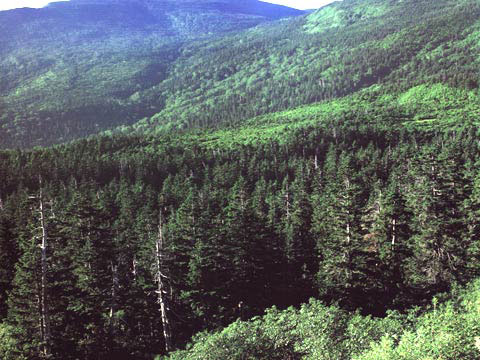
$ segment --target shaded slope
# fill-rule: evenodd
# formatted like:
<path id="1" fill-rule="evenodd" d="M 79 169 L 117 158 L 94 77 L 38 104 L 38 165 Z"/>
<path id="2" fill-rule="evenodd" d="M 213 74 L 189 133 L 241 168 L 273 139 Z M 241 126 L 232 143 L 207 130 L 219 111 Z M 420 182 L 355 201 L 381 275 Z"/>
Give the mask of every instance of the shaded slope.
<path id="1" fill-rule="evenodd" d="M 144 1 L 88 1 L 76 0 L 66 3 L 55 3 L 43 9 L 22 9 L 0 12 L 0 30 L 4 35 L 0 41 L 0 64 L 2 71 L 0 78 L 0 139 L 1 146 L 29 146 L 69 140 L 120 124 L 128 124 L 145 116 L 154 114 L 163 108 L 164 97 L 160 94 L 150 92 L 148 105 L 129 97 L 138 91 L 148 89 L 166 78 L 168 69 L 178 56 L 183 44 L 195 38 L 207 38 L 235 30 L 240 30 L 283 17 L 302 14 L 304 12 L 251 0 L 238 5 L 234 2 Z"/>

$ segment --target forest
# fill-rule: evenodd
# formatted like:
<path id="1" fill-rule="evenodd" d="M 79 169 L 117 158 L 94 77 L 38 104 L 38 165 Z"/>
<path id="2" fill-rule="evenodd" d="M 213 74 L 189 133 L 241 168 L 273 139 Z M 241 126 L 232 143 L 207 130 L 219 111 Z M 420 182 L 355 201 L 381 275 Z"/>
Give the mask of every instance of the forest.
<path id="1" fill-rule="evenodd" d="M 53 81 L 27 85 L 37 75 L 26 62 L 22 77 L 14 64 L 1 76 L 0 181 L 0 360 L 86 359 L 315 360 L 477 360 L 480 356 L 480 127 L 479 58 L 480 5 L 477 1 L 347 0 L 301 16 L 275 21 L 278 16 L 250 29 L 230 23 L 224 33 L 196 36 L 192 33 L 165 39 L 155 68 L 142 44 L 136 51 L 131 31 L 114 29 L 110 35 L 91 44 L 104 44 L 86 76 L 80 63 L 69 65 L 65 58 L 80 59 L 60 46 L 54 63 L 46 63 Z M 63 97 L 56 87 L 60 68 L 80 72 Z M 128 77 L 114 66 L 124 67 L 139 85 L 132 94 Z M 141 75 L 129 65 L 145 56 Z M 126 93 L 112 95 L 113 84 L 124 84 Z M 70 48 L 88 53 L 81 38 Z M 45 111 L 40 117 L 21 115 L 21 111 Z M 112 41 L 120 47 L 108 58 L 101 53 L 112 49 Z M 158 35 L 145 30 L 153 49 Z M 98 125 L 94 131 L 82 116 L 90 116 Z M 126 106 L 117 100 L 125 95 L 133 101 Z M 116 101 L 118 113 L 102 102 Z M 9 18 L 14 12 L 0 12 L 0 19 Z M 152 14 L 156 1 L 145 1 Z M 111 74 L 111 84 L 98 80 Z M 61 40 L 46 42 L 50 50 Z M 118 55 L 134 57 L 124 63 Z M 0 40 L 0 50 L 11 45 Z M 78 12 L 84 2 L 75 0 Z M 33 102 L 26 98 L 37 91 Z M 99 102 L 92 108 L 89 98 Z"/>
<path id="2" fill-rule="evenodd" d="M 400 311 L 428 304 L 434 294 L 448 291 L 453 285 L 466 284 L 479 276 L 480 249 L 478 240 L 480 201 L 478 127 L 467 127 L 450 131 L 404 130 L 399 132 L 379 128 L 348 126 L 342 129 L 316 126 L 293 131 L 281 141 L 275 139 L 258 146 L 240 145 L 231 149 L 223 146 L 213 150 L 187 134 L 182 141 L 172 137 L 99 137 L 66 145 L 30 151 L 3 151 L 0 171 L 2 175 L 1 194 L 2 314 L 15 339 L 14 357 L 38 358 L 39 350 L 61 359 L 121 357 L 146 358 L 162 353 L 165 346 L 159 308 L 157 271 L 161 271 L 168 305 L 173 347 L 182 346 L 197 331 L 214 329 L 261 314 L 265 308 L 297 306 L 313 297 L 348 310 L 383 317 L 390 308 Z M 49 337 L 38 329 L 45 314 L 38 302 L 49 308 Z M 46 236 L 46 261 L 40 249 Z"/>
<path id="3" fill-rule="evenodd" d="M 58 2 L 41 9 L 22 9 L 0 12 L 0 30 L 4 35 L 0 40 L 0 120 L 1 148 L 43 146 L 72 140 L 121 125 L 131 124 L 145 117 L 152 116 L 164 107 L 166 96 L 158 86 L 164 83 L 175 63 L 187 44 L 197 41 L 208 41 L 224 35 L 290 16 L 303 15 L 302 11 L 255 0 L 230 1 L 206 0 L 71 0 L 67 2 Z M 45 126 L 50 128 L 50 132 L 43 131 Z"/>
<path id="4" fill-rule="evenodd" d="M 111 17 L 102 22 L 88 17 L 89 12 L 80 6 L 73 14 L 44 15 L 41 19 L 26 21 L 22 28 L 0 20 L 0 30 L 10 35 L 0 42 L 0 62 L 3 70 L 0 75 L 1 148 L 23 148 L 60 143 L 104 131 L 122 131 L 155 132 L 177 129 L 234 126 L 256 116 L 350 95 L 376 85 L 388 88 L 388 92 L 400 92 L 425 83 L 442 83 L 457 88 L 478 89 L 480 7 L 477 0 L 398 1 L 378 0 L 348 0 L 336 3 L 304 16 L 295 16 L 279 21 L 263 21 L 248 25 L 233 4 L 213 13 L 204 10 L 211 0 L 200 1 L 197 9 L 185 9 L 182 1 L 174 15 L 157 10 L 144 10 L 127 22 L 124 17 L 141 10 L 113 6 L 109 0 L 90 0 L 99 3 Z M 218 31 L 209 34 L 200 31 L 210 26 Z M 70 21 L 66 24 L 55 19 L 64 16 Z M 72 0 L 72 6 L 80 0 Z"/>

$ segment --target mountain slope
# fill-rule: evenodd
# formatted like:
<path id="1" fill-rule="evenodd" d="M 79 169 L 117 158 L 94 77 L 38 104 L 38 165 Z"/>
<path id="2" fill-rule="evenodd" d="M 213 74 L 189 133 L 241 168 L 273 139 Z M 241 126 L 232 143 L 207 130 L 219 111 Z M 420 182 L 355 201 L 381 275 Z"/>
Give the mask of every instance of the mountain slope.
<path id="1" fill-rule="evenodd" d="M 69 11 L 83 11 L 86 21 L 62 25 L 64 31 L 51 39 L 52 20 L 36 20 L 14 31 L 14 18 L 1 24 L 20 37 L 0 38 L 5 52 L 2 92 L 2 146 L 48 144 L 110 128 L 114 128 L 70 143 L 32 149 L 0 150 L 0 359 L 5 360 L 31 359 L 72 360 L 122 359 L 151 360 L 162 354 L 174 359 L 319 359 L 360 360 L 479 359 L 479 282 L 464 292 L 457 287 L 480 277 L 480 119 L 479 66 L 480 30 L 478 1 L 353 0 L 335 4 L 305 16 L 266 24 L 238 32 L 193 36 L 195 26 L 159 25 L 160 12 L 172 3 L 148 1 L 126 3 L 122 1 L 75 1 Z M 234 3 L 180 1 L 174 6 L 200 14 L 229 5 L 231 15 Z M 110 9 L 90 23 L 89 9 Z"/>
<path id="2" fill-rule="evenodd" d="M 242 119 L 299 105 L 347 95 L 375 84 L 382 84 L 388 88 L 402 90 L 424 83 L 444 83 L 459 87 L 478 88 L 478 69 L 480 10 L 479 3 L 470 1 L 413 1 L 391 2 L 371 1 L 348 1 L 328 6 L 306 17 L 294 19 L 288 23 L 253 29 L 243 34 L 226 37 L 213 43 L 193 44 L 179 58 L 169 77 L 158 87 L 158 91 L 167 95 L 165 108 L 144 125 L 186 127 L 235 123 Z M 330 21 L 333 12 L 337 19 L 334 27 Z"/>
<path id="3" fill-rule="evenodd" d="M 12 343 L 12 354 L 4 359 L 35 358 L 42 344 L 38 326 L 39 312 L 35 297 L 40 251 L 34 240 L 39 238 L 38 198 L 39 188 L 44 190 L 50 240 L 48 289 L 51 294 L 53 359 L 94 359 L 114 353 L 126 359 L 152 359 L 154 354 L 165 354 L 153 272 L 154 241 L 163 221 L 167 248 L 165 267 L 171 289 L 168 298 L 176 347 L 181 348 L 195 331 L 219 329 L 241 317 L 247 319 L 274 305 L 283 308 L 304 302 L 313 296 L 348 309 L 381 316 L 387 308 L 401 310 L 427 301 L 456 282 L 466 282 L 480 275 L 478 237 L 480 192 L 478 128 L 459 119 L 457 128 L 437 126 L 471 112 L 471 120 L 478 121 L 479 106 L 475 91 L 436 86 L 434 90 L 421 86 L 386 97 L 369 89 L 342 99 L 252 119 L 237 129 L 199 130 L 153 136 L 98 136 L 44 149 L 0 151 L 0 247 L 15 255 L 8 261 L 0 262 L 3 286 L 0 296 L 0 320 L 4 315 L 13 335 L 1 334 L 0 355 Z M 298 325 L 290 310 L 275 318 L 285 325 L 277 332 L 271 325 L 259 332 L 236 334 L 236 325 L 212 340 L 246 341 L 253 346 L 233 348 L 240 359 L 254 351 L 271 350 L 269 335 L 295 335 L 296 331 L 311 329 L 310 316 L 325 314 L 319 304 L 307 317 L 305 327 Z M 337 332 L 326 340 L 313 330 L 309 338 L 326 354 L 339 350 Z M 290 345 L 302 352 L 302 342 L 275 346 L 276 353 L 292 354 Z M 366 328 L 348 327 L 370 335 L 371 325 L 382 321 L 366 318 Z M 424 126 L 423 114 L 439 116 L 432 126 Z M 322 326 L 330 317 L 315 317 L 315 325 Z M 222 356 L 223 347 L 215 347 L 210 354 Z M 194 357 L 206 347 L 197 344 L 193 350 Z M 392 126 L 401 121 L 408 122 L 408 128 Z M 389 353 L 395 354 L 394 344 L 386 343 Z"/>
<path id="4" fill-rule="evenodd" d="M 480 47 L 478 43 L 480 8 L 476 1 L 466 0 L 416 1 L 352 0 L 332 4 L 307 16 L 263 26 L 217 39 L 179 43 L 178 39 L 184 39 L 199 30 L 195 21 L 222 29 L 216 22 L 230 26 L 225 14 L 253 13 L 264 14 L 266 10 L 253 1 L 238 6 L 228 2 L 175 2 L 175 9 L 170 1 L 164 2 L 121 3 L 106 1 L 92 5 L 90 1 L 76 0 L 69 11 L 86 11 L 90 6 L 115 8 L 107 33 L 87 30 L 75 31 L 62 40 L 69 46 L 57 46 L 60 39 L 37 42 L 4 58 L 3 91 L 4 108 L 1 134 L 4 146 L 27 146 L 63 141 L 120 125 L 131 124 L 144 118 L 135 129 L 151 130 L 233 124 L 254 116 L 327 99 L 344 96 L 378 83 L 401 91 L 423 83 L 441 83 L 473 89 L 478 87 Z M 151 24 L 158 24 L 158 18 L 170 21 L 167 25 L 151 31 Z M 37 56 L 45 51 L 45 44 L 52 46 L 45 56 Z M 48 11 L 55 11 L 67 5 L 57 5 Z M 241 29 L 240 21 L 237 16 L 235 26 Z M 116 21 L 123 16 L 131 22 Z M 253 19 L 241 14 L 240 19 Z M 184 15 L 182 20 L 172 13 Z M 128 13 L 140 14 L 129 18 Z M 85 42 L 83 31 L 90 40 Z"/>
<path id="5" fill-rule="evenodd" d="M 471 0 L 412 1 L 350 0 L 332 4 L 309 15 L 267 25 L 215 39 L 188 41 L 200 26 L 228 30 L 233 23 L 237 28 L 248 26 L 240 22 L 259 18 L 244 15 L 247 11 L 265 14 L 265 10 L 255 2 L 246 2 L 240 7 L 230 2 L 173 2 L 155 2 L 129 3 L 80 1 L 76 0 L 68 11 L 86 11 L 91 7 L 115 8 L 109 25 L 85 25 L 65 35 L 49 39 L 48 31 L 42 34 L 37 25 L 35 32 L 47 39 L 21 46 L 4 39 L 3 46 L 12 48 L 2 60 L 3 71 L 1 84 L 3 105 L 1 134 L 3 147 L 56 143 L 144 119 L 135 129 L 151 130 L 233 124 L 258 115 L 346 95 L 375 84 L 382 84 L 387 90 L 404 91 L 415 85 L 441 83 L 456 87 L 472 89 L 479 88 L 479 3 Z M 64 11 L 62 4 L 49 8 L 49 12 Z M 159 18 L 167 21 L 166 26 L 151 26 L 159 23 Z M 126 13 L 149 14 L 135 18 Z M 129 18 L 129 22 L 114 20 L 123 16 Z M 226 14 L 236 14 L 234 23 Z M 183 14 L 183 21 L 171 12 Z M 131 11 L 132 6 L 142 10 Z M 2 16 L 11 18 L 6 11 Z"/>
<path id="6" fill-rule="evenodd" d="M 0 12 L 0 30 L 4 35 L 0 41 L 0 65 L 2 69 L 0 76 L 0 146 L 30 146 L 64 141 L 93 133 L 116 125 L 129 123 L 157 112 L 163 107 L 164 98 L 159 94 L 151 93 L 149 106 L 129 99 L 136 91 L 148 89 L 166 78 L 169 67 L 179 55 L 183 44 L 196 38 L 207 38 L 235 30 L 245 29 L 265 22 L 304 13 L 293 9 L 252 0 L 243 2 L 239 5 L 234 1 L 142 1 L 74 0 L 66 3 L 55 3 L 43 9 L 22 9 Z"/>

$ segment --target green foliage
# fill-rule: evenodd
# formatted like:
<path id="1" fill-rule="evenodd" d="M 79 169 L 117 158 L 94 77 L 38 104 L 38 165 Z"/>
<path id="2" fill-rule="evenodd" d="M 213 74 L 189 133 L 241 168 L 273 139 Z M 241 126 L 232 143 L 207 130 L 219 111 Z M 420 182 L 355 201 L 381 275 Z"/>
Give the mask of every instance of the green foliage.
<path id="1" fill-rule="evenodd" d="M 403 318 L 395 312 L 377 327 L 378 319 L 359 315 L 386 316 L 388 309 L 399 310 L 426 303 L 437 293 L 448 290 L 455 282 L 464 283 L 480 275 L 478 264 L 478 127 L 467 125 L 453 129 L 434 131 L 359 124 L 339 101 L 275 115 L 286 128 L 255 143 L 246 137 L 234 141 L 234 130 L 213 132 L 198 131 L 154 137 L 126 136 L 99 137 L 45 149 L 0 152 L 2 211 L 2 247 L 18 246 L 15 264 L 3 263 L 3 282 L 11 291 L 3 308 L 8 310 L 7 323 L 13 326 L 16 354 L 34 358 L 43 344 L 38 332 L 39 250 L 38 208 L 34 195 L 38 193 L 38 177 L 41 173 L 48 204 L 49 252 L 48 299 L 51 310 L 51 346 L 53 357 L 90 359 L 98 354 L 126 354 L 134 358 L 150 358 L 163 352 L 162 325 L 155 296 L 154 253 L 160 213 L 164 215 L 165 273 L 168 278 L 171 323 L 176 347 L 182 347 L 195 332 L 221 328 L 239 319 L 254 318 L 273 305 L 281 309 L 299 305 L 315 295 L 326 304 L 338 304 L 331 320 L 317 318 L 306 308 L 298 314 L 310 319 L 291 327 L 297 315 L 284 317 L 280 330 L 264 330 L 260 319 L 254 332 L 263 340 L 258 344 L 248 337 L 253 330 L 242 322 L 238 325 L 248 341 L 249 357 L 312 356 L 348 357 L 362 352 L 386 333 L 396 333 Z M 331 108 L 349 119 L 343 123 L 338 119 L 309 123 L 305 127 L 288 125 L 289 117 L 316 112 L 322 116 Z M 218 347 L 210 352 L 219 356 L 240 356 L 236 346 Z M 230 344 L 241 344 L 242 339 L 228 334 Z M 320 304 L 313 313 L 334 311 Z M 360 107 L 362 102 L 358 96 L 348 100 Z M 268 127 L 269 117 L 256 118 Z M 349 316 L 346 311 L 359 311 Z"/>
<path id="2" fill-rule="evenodd" d="M 8 309 L 6 305 L 7 299 L 7 294 L 11 289 L 11 285 L 15 272 L 15 264 L 18 259 L 18 248 L 13 231 L 14 226 L 8 219 L 8 217 L 0 213 L 0 288 L 0 322 L 6 317 Z"/>
<path id="3" fill-rule="evenodd" d="M 381 340 L 371 345 L 371 350 L 359 356 L 352 357 L 356 360 L 398 359 L 402 360 L 431 359 L 477 359 L 480 355 L 480 329 L 479 325 L 480 317 L 480 282 L 477 281 L 458 297 L 443 304 L 438 305 L 438 300 L 434 299 L 433 304 L 434 308 L 418 319 L 415 329 L 403 332 L 400 337 L 388 333 L 384 334 Z"/>
<path id="4" fill-rule="evenodd" d="M 311 103 L 342 97 L 373 85 L 378 85 L 376 97 L 386 94 L 399 93 L 420 84 L 430 85 L 440 83 L 459 88 L 476 89 L 475 83 L 478 79 L 478 71 L 472 64 L 476 62 L 475 47 L 462 44 L 475 30 L 474 25 L 478 20 L 478 10 L 475 3 L 467 1 L 458 6 L 458 2 L 446 1 L 408 1 L 378 5 L 379 1 L 365 2 L 350 1 L 331 5 L 305 18 L 299 18 L 273 26 L 258 28 L 213 42 L 189 45 L 190 58 L 182 57 L 171 72 L 172 84 L 179 86 L 174 95 L 167 99 L 163 110 L 155 115 L 136 124 L 134 128 L 140 131 L 157 131 L 174 128 L 199 127 L 237 124 L 248 118 Z M 339 8 L 348 13 L 365 12 L 365 20 L 356 21 L 340 28 L 324 29 L 321 34 L 309 34 L 303 29 L 308 19 Z M 389 118 L 389 123 L 403 122 L 401 116 Z M 451 33 L 462 34 L 461 39 L 451 39 Z M 437 51 L 440 46 L 445 47 L 445 51 Z M 209 64 L 221 64 L 214 68 Z M 371 9 L 380 9 L 377 14 Z"/>
<path id="5" fill-rule="evenodd" d="M 0 358 L 6 360 L 12 360 L 17 359 L 22 360 L 27 358 L 22 356 L 18 357 L 15 350 L 17 345 L 17 341 L 14 336 L 12 327 L 7 324 L 2 322 L 0 325 Z"/>
<path id="6" fill-rule="evenodd" d="M 0 28 L 9 35 L 0 40 L 2 61 L 0 146 L 47 144 L 142 120 L 97 136 L 47 148 L 0 151 L 0 338 L 0 356 L 36 359 L 90 359 L 105 358 L 150 359 L 165 352 L 163 320 L 169 318 L 174 346 L 181 350 L 196 332 L 192 345 L 171 355 L 173 359 L 273 359 L 476 358 L 478 285 L 435 301 L 433 310 L 427 307 L 433 297 L 479 277 L 480 179 L 478 60 L 479 3 L 467 0 L 343 1 L 309 15 L 224 35 L 229 31 L 287 15 L 283 12 L 267 15 L 257 2 L 173 1 L 118 4 L 107 2 L 101 5 L 78 0 L 39 10 L 41 21 L 28 10 L 0 13 Z M 38 198 L 40 187 L 44 195 L 48 244 L 45 269 L 41 261 Z M 45 313 L 38 300 L 47 305 L 51 334 L 40 331 Z M 17 29 L 18 14 L 31 37 Z M 216 34 L 195 33 L 201 27 Z M 164 288 L 159 301 L 159 277 Z"/>
<path id="7" fill-rule="evenodd" d="M 335 307 L 328 307 L 315 300 L 297 310 L 291 308 L 280 312 L 274 308 L 266 311 L 265 315 L 247 322 L 238 321 L 224 329 L 213 333 L 203 333 L 196 336 L 186 350 L 175 352 L 165 359 L 254 359 L 333 359 L 337 360 L 348 359 L 362 360 L 393 359 L 417 360 L 424 359 L 477 359 L 480 353 L 479 343 L 480 327 L 480 282 L 476 281 L 465 290 L 451 296 L 449 300 L 439 304 L 438 299 L 434 299 L 432 308 L 414 320 L 419 310 L 413 308 L 407 316 L 393 311 L 383 318 L 374 318 L 344 312 Z"/>
<path id="8" fill-rule="evenodd" d="M 208 359 L 277 359 L 292 358 L 296 359 L 303 355 L 310 354 L 317 359 L 326 359 L 333 355 L 336 360 L 343 350 L 338 347 L 339 339 L 346 326 L 347 314 L 336 308 L 328 308 L 313 300 L 309 305 L 304 305 L 299 311 L 292 308 L 282 311 L 273 308 L 267 311 L 265 315 L 248 322 L 237 321 L 223 330 L 212 334 L 203 333 L 194 337 L 192 346 L 187 346 L 187 350 L 174 353 L 168 358 L 175 359 L 198 359 L 205 358 L 206 353 Z"/>
<path id="9" fill-rule="evenodd" d="M 305 30 L 309 33 L 321 33 L 334 28 L 345 27 L 356 23 L 360 21 L 365 21 L 375 17 L 379 17 L 383 15 L 388 11 L 396 11 L 395 6 L 392 5 L 380 0 L 381 1 L 365 1 L 353 4 L 353 1 L 345 1 L 327 6 L 319 10 L 308 16 L 305 26 Z"/>
<path id="10" fill-rule="evenodd" d="M 176 62 L 184 52 L 185 45 L 197 39 L 211 39 L 226 33 L 243 30 L 260 24 L 285 17 L 299 15 L 304 12 L 254 0 L 239 3 L 234 1 L 223 2 L 207 1 L 193 3 L 188 1 L 150 1 L 146 2 L 126 1 L 99 1 L 74 1 L 54 4 L 43 9 L 20 9 L 0 13 L 0 30 L 4 35 L 0 41 L 0 48 L 2 73 L 0 77 L 0 111 L 2 121 L 0 127 L 1 147 L 29 147 L 67 141 L 121 125 L 129 125 L 141 119 L 158 113 L 164 106 L 167 95 L 171 93 L 170 85 L 163 86 Z"/>
<path id="11" fill-rule="evenodd" d="M 374 85 L 376 91 L 367 93 L 382 102 L 387 115 L 391 107 L 386 97 L 397 97 L 413 88 L 397 105 L 407 112 L 393 113 L 386 119 L 390 125 L 408 122 L 409 126 L 435 127 L 438 120 L 448 123 L 464 118 L 478 118 L 478 44 L 477 40 L 479 8 L 475 1 L 370 1 L 346 1 L 330 5 L 311 14 L 240 31 L 269 19 L 296 14 L 284 9 L 273 13 L 253 1 L 238 5 L 203 2 L 193 8 L 186 2 L 166 3 L 148 2 L 149 9 L 138 8 L 131 4 L 104 5 L 96 10 L 101 13 L 112 12 L 105 22 L 86 16 L 87 7 L 77 5 L 73 11 L 66 3 L 45 11 L 45 20 L 53 26 L 42 28 L 41 23 L 25 15 L 25 34 L 5 13 L 4 33 L 8 33 L 0 47 L 2 54 L 1 102 L 2 112 L 2 147 L 26 147 L 62 142 L 108 129 L 119 131 L 159 134 L 177 129 L 233 126 L 258 116 L 309 104 L 342 98 Z M 75 19 L 67 24 L 59 20 L 65 12 Z M 138 15 L 126 22 L 123 17 L 130 13 Z M 331 17 L 337 19 L 340 26 L 331 27 Z M 375 113 L 361 118 L 372 122 Z M 417 95 L 425 100 L 407 102 Z M 448 105 L 455 96 L 454 106 Z M 424 105 L 419 113 L 412 112 Z"/>

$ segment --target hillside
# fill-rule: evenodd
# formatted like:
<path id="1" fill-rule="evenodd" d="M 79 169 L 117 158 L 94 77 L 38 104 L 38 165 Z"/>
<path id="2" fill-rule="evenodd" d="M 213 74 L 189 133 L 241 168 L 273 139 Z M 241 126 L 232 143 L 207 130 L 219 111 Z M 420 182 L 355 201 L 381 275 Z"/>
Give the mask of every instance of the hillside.
<path id="1" fill-rule="evenodd" d="M 199 38 L 209 38 L 233 31 L 237 31 L 284 17 L 298 15 L 304 12 L 255 0 L 238 2 L 234 1 L 142 1 L 74 0 L 63 3 L 55 3 L 43 9 L 22 9 L 0 12 L 0 30 L 3 34 L 0 43 L 0 147 L 28 147 L 66 141 L 123 124 L 130 124 L 146 116 L 151 116 L 163 108 L 165 99 L 153 86 L 163 82 L 175 60 L 179 57 L 186 43 Z M 141 90 L 149 102 L 135 100 L 135 94 Z"/>
<path id="2" fill-rule="evenodd" d="M 190 46 L 186 55 L 180 56 L 169 77 L 158 88 L 167 96 L 164 110 L 139 124 L 154 127 L 199 127 L 235 124 L 242 120 L 258 115 L 347 95 L 374 85 L 382 85 L 386 91 L 405 91 L 411 87 L 423 84 L 441 83 L 459 88 L 478 89 L 478 38 L 480 9 L 478 3 L 473 1 L 414 1 L 390 2 L 371 0 L 367 1 L 345 1 L 327 6 L 310 15 L 272 26 L 256 28 L 239 35 L 233 35 L 216 41 Z"/>
<path id="3" fill-rule="evenodd" d="M 423 121 L 422 108 L 435 107 L 438 99 L 422 87 L 370 103 L 366 94 L 256 118 L 235 129 L 190 131 L 159 136 L 99 136 L 45 149 L 0 152 L 0 241 L 1 269 L 0 317 L 8 327 L 3 343 L 12 345 L 5 359 L 32 358 L 44 350 L 61 359 L 92 359 L 114 355 L 128 359 L 149 359 L 166 352 L 158 301 L 155 248 L 160 235 L 164 242 L 160 264 L 168 291 L 166 298 L 174 347 L 181 349 L 196 331 L 223 328 L 240 317 L 246 319 L 262 314 L 265 308 L 299 306 L 313 296 L 347 310 L 383 317 L 389 309 L 400 311 L 429 302 L 433 295 L 480 277 L 478 240 L 480 197 L 478 126 L 475 118 L 465 122 L 455 119 L 472 110 L 478 112 L 478 104 L 470 103 L 476 92 L 437 87 L 439 94 L 450 94 L 434 120 Z M 47 343 L 36 329 L 42 314 L 33 298 L 38 297 L 41 278 L 39 199 L 43 199 L 49 243 L 47 290 L 52 334 Z M 400 126 L 392 126 L 392 110 L 419 113 Z M 404 104 L 412 96 L 419 102 Z"/>
<path id="4" fill-rule="evenodd" d="M 69 33 L 70 25 L 52 42 L 49 30 L 32 17 L 35 35 L 23 32 L 25 46 L 11 46 L 12 55 L 24 48 L 28 66 L 13 65 L 4 73 L 3 120 L 2 146 L 28 147 L 0 151 L 0 356 L 4 360 L 151 359 L 161 356 L 172 359 L 218 359 L 441 360 L 478 359 L 480 251 L 480 126 L 479 57 L 480 5 L 477 1 L 347 0 L 298 17 L 262 23 L 252 28 L 218 34 L 166 33 L 180 27 L 149 28 L 173 2 L 94 2 L 81 0 L 44 9 L 48 12 L 81 11 L 102 5 L 114 10 L 102 14 L 112 33 L 99 31 L 98 19 Z M 232 2 L 179 1 L 174 6 L 199 16 L 205 11 L 234 13 Z M 35 144 L 59 142 L 95 132 L 101 133 L 48 147 L 27 148 Z M 32 66 L 51 71 L 39 78 Z M 0 40 L 4 49 L 13 44 L 12 37 Z M 115 17 L 126 17 L 130 22 L 120 26 Z M 155 51 L 158 67 L 148 68 Z M 41 115 L 22 118 L 21 110 Z M 0 11 L 0 18 L 22 13 Z M 132 17 L 140 5 L 145 16 Z M 63 83 L 77 67 L 74 81 Z M 28 40 L 44 36 L 47 42 Z M 15 61 L 13 55 L 0 61 Z"/>
<path id="5" fill-rule="evenodd" d="M 154 32 L 147 36 L 130 29 L 120 32 L 113 26 L 109 40 L 95 38 L 79 45 L 75 35 L 67 34 L 72 43 L 68 50 L 57 41 L 46 41 L 55 48 L 29 51 L 24 45 L 19 50 L 28 65 L 21 66 L 22 56 L 7 56 L 5 62 L 3 99 L 2 135 L 4 147 L 56 143 L 117 126 L 133 124 L 140 120 L 136 129 L 158 131 L 163 129 L 230 125 L 258 115 L 347 95 L 376 84 L 382 84 L 387 91 L 404 91 L 413 86 L 439 83 L 458 88 L 478 89 L 478 57 L 479 5 L 475 0 L 412 1 L 348 0 L 325 7 L 309 15 L 274 23 L 216 39 L 172 43 L 163 33 Z M 226 16 L 218 17 L 219 4 L 215 3 L 216 10 L 209 14 L 224 24 Z M 200 21 L 200 28 L 212 23 L 214 28 L 223 29 L 210 19 Z M 193 10 L 197 20 L 203 17 L 197 8 L 210 4 L 202 2 Z M 191 2 L 179 2 L 184 15 Z M 186 20 L 176 33 L 190 23 Z M 246 27 L 235 21 L 237 28 Z M 193 24 L 192 33 L 199 32 Z"/>

